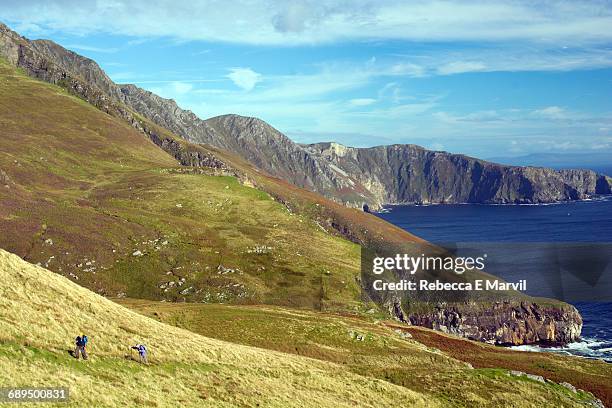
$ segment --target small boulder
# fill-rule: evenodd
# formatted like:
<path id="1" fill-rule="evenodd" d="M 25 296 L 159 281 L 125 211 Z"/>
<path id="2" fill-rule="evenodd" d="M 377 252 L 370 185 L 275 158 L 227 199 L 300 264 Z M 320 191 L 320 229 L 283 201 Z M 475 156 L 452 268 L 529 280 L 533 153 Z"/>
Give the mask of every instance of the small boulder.
<path id="1" fill-rule="evenodd" d="M 561 382 L 560 385 L 566 388 L 574 393 L 577 393 L 577 388 L 571 384 L 566 382 Z"/>

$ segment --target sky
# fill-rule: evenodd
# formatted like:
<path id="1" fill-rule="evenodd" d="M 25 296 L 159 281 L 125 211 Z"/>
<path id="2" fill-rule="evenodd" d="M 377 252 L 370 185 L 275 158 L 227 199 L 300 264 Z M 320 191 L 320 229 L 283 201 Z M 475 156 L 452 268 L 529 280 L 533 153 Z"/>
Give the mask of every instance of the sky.
<path id="1" fill-rule="evenodd" d="M 132 83 L 166 97 L 203 118 L 230 113 L 260 117 L 298 142 L 334 141 L 358 147 L 397 143 L 414 143 L 433 149 L 467 154 L 483 158 L 521 156 L 535 153 L 598 154 L 612 153 L 612 1 L 477 1 L 459 0 L 437 1 L 354 0 L 318 1 L 247 0 L 233 1 L 128 0 L 85 1 L 71 0 L 0 0 L 0 20 L 29 39 L 47 38 L 96 61 L 116 83 Z"/>

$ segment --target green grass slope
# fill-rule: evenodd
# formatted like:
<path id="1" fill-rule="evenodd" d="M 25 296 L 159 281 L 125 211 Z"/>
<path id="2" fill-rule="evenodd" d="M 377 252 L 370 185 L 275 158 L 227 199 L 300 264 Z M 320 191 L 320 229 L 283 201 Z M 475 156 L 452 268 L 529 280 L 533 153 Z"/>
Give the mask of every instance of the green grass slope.
<path id="1" fill-rule="evenodd" d="M 508 370 L 518 370 L 552 379 L 557 383 L 568 382 L 595 393 L 600 399 L 607 400 L 610 396 L 607 383 L 611 373 L 609 365 L 603 362 L 561 356 L 544 353 L 530 353 L 507 350 L 480 343 L 458 339 L 425 329 L 393 325 L 375 318 L 342 317 L 337 315 L 302 310 L 298 311 L 266 306 L 241 306 L 162 303 L 122 298 L 118 302 L 149 317 L 211 337 L 237 343 L 264 348 L 341 364 L 349 371 L 362 375 L 381 379 L 426 394 L 450 406 L 463 407 L 484 406 L 497 407 L 587 405 L 594 397 L 588 392 L 574 393 L 552 382 L 545 384 L 508 375 Z M 422 338 L 421 333 L 444 337 L 438 341 L 416 342 Z M 472 363 L 478 369 L 467 369 L 463 361 Z M 459 344 L 447 347 L 450 341 Z M 408 329 L 414 338 L 406 336 Z"/>
<path id="2" fill-rule="evenodd" d="M 114 296 L 214 303 L 264 303 L 324 310 L 354 310 L 360 308 L 359 271 L 359 247 L 352 242 L 366 242 L 389 249 L 423 241 L 373 215 L 343 206 L 264 174 L 232 155 L 202 146 L 193 146 L 136 115 L 134 125 L 148 131 L 149 138 L 123 120 L 109 115 L 58 87 L 31 78 L 0 60 L 0 124 L 4 132 L 0 142 L 0 228 L 5 232 L 0 238 L 0 247 L 66 276 L 99 293 Z M 178 146 L 183 158 L 200 153 L 220 159 L 241 175 L 241 179 L 208 175 L 202 169 L 183 166 L 150 140 Z"/>
<path id="3" fill-rule="evenodd" d="M 0 251 L 0 387 L 63 386 L 70 388 L 71 397 L 70 406 L 276 406 L 280 407 L 327 406 L 390 406 L 400 402 L 417 406 L 440 406 L 438 402 L 419 393 L 383 381 L 356 375 L 335 364 L 215 340 L 160 323 L 128 310 L 54 273 L 27 263 L 15 255 Z M 75 360 L 69 354 L 75 336 L 83 332 L 90 336 L 89 361 Z M 150 366 L 144 366 L 131 359 L 128 346 L 137 342 L 144 342 L 150 350 Z"/>
<path id="4" fill-rule="evenodd" d="M 539 375 L 558 383 L 567 382 L 578 388 L 590 391 L 595 395 L 607 406 L 612 406 L 612 365 L 603 361 L 584 358 L 579 358 L 551 353 L 535 353 L 518 351 L 496 347 L 481 343 L 462 339 L 428 329 L 413 326 L 407 329 L 412 335 L 414 339 L 426 345 L 438 348 L 448 355 L 471 364 L 475 367 L 483 368 L 500 367 L 527 372 L 535 375 Z"/>
<path id="5" fill-rule="evenodd" d="M 0 60 L 0 129 L 0 231 L 0 247 L 61 274 L 101 294 L 144 298 L 206 302 L 270 303 L 321 309 L 356 307 L 359 293 L 356 277 L 359 266 L 359 247 L 345 239 L 325 232 L 311 217 L 293 212 L 266 193 L 240 184 L 236 178 L 199 174 L 184 167 L 133 128 L 56 87 L 30 78 Z"/>

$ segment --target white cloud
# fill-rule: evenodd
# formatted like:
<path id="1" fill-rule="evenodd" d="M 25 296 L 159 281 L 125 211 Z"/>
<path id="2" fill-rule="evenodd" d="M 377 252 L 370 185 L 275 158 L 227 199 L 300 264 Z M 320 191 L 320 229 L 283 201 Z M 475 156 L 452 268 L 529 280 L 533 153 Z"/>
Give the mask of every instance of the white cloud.
<path id="1" fill-rule="evenodd" d="M 313 21 L 313 17 L 315 17 L 315 8 L 311 5 L 307 5 L 306 2 L 301 3 L 299 2 L 291 2 L 284 7 L 285 8 L 272 17 L 272 26 L 278 31 L 282 33 L 296 33 L 303 32 Z"/>
<path id="2" fill-rule="evenodd" d="M 436 120 L 450 124 L 465 123 L 474 123 L 499 122 L 504 121 L 504 116 L 500 115 L 500 113 L 494 110 L 487 110 L 483 111 L 477 111 L 461 115 L 440 111 L 434 113 L 433 116 Z"/>
<path id="3" fill-rule="evenodd" d="M 262 81 L 262 76 L 258 73 L 249 68 L 231 68 L 230 73 L 226 76 L 233 81 L 235 85 L 247 91 L 252 90 L 258 82 Z"/>
<path id="4" fill-rule="evenodd" d="M 190 83 L 178 81 L 174 82 L 172 82 L 171 85 L 172 89 L 176 94 L 181 95 L 185 94 L 189 92 L 193 89 L 193 85 Z"/>
<path id="5" fill-rule="evenodd" d="M 467 72 L 516 71 L 563 71 L 612 67 L 612 51 L 609 46 L 612 40 L 612 3 L 595 0 L 572 2 L 557 0 L 546 2 L 492 0 L 488 1 L 438 0 L 409 2 L 398 0 L 339 0 L 329 1 L 301 0 L 282 2 L 271 0 L 238 0 L 234 2 L 220 2 L 213 0 L 186 2 L 177 8 L 175 0 L 157 0 L 152 8 L 149 0 L 124 0 L 85 2 L 78 0 L 22 0 L 8 7 L 0 8 L 0 20 L 8 22 L 24 34 L 40 37 L 51 31 L 80 35 L 106 33 L 136 37 L 127 42 L 127 46 L 154 38 L 165 37 L 180 41 L 226 42 L 243 44 L 292 46 L 376 40 L 404 40 L 409 42 L 406 49 L 414 51 L 414 55 L 406 55 L 387 67 L 387 74 L 414 77 L 457 74 Z M 425 55 L 419 55 L 419 48 L 409 45 L 433 42 L 454 43 L 437 52 L 431 46 Z M 84 46 L 94 53 L 103 51 L 94 47 Z"/>
<path id="6" fill-rule="evenodd" d="M 66 48 L 76 50 L 88 51 L 98 53 L 115 53 L 120 49 L 112 47 L 107 48 L 78 44 L 69 44 L 71 45 L 66 45 Z"/>
<path id="7" fill-rule="evenodd" d="M 209 49 L 204 49 L 202 50 L 191 53 L 191 56 L 198 56 L 208 54 L 212 51 Z"/>
<path id="8" fill-rule="evenodd" d="M 190 82 L 176 81 L 172 81 L 168 82 L 163 82 L 159 84 L 161 85 L 146 88 L 150 91 L 162 97 L 176 100 L 181 99 L 190 94 L 193 90 L 193 86 Z"/>
<path id="9" fill-rule="evenodd" d="M 376 103 L 377 100 L 372 98 L 354 98 L 356 99 L 351 99 L 349 102 L 350 105 L 355 106 L 367 106 Z"/>
<path id="10" fill-rule="evenodd" d="M 521 43 L 501 45 L 487 42 L 483 42 L 474 47 L 464 46 L 458 46 L 448 47 L 442 51 L 431 48 L 425 52 L 408 55 L 404 54 L 393 54 L 399 61 L 394 65 L 399 66 L 411 66 L 413 70 L 407 69 L 403 70 L 402 75 L 413 77 L 422 77 L 438 75 L 449 75 L 473 72 L 507 72 L 530 71 L 567 71 L 604 68 L 612 67 L 612 50 L 605 46 L 599 47 L 581 47 L 569 49 L 561 47 L 555 44 L 535 44 L 528 45 Z M 391 67 L 387 73 L 390 75 L 399 73 Z"/>
<path id="11" fill-rule="evenodd" d="M 393 75 L 397 75 L 404 76 L 402 75 L 413 77 L 422 77 L 426 75 L 426 67 L 414 63 L 406 62 L 401 62 L 393 65 L 388 69 L 388 74 Z"/>

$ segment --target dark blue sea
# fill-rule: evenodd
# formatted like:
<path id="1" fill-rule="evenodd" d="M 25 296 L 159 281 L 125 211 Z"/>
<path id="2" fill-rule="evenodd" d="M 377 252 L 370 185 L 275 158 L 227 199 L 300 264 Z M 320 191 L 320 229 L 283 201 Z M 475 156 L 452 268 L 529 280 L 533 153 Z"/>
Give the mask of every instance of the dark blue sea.
<path id="1" fill-rule="evenodd" d="M 558 352 L 612 361 L 612 264 L 610 260 L 612 237 L 612 199 L 595 200 L 545 205 L 471 205 L 389 206 L 378 216 L 426 240 L 460 251 L 484 251 L 488 254 L 487 271 L 510 281 L 527 278 L 528 282 L 528 293 L 536 296 L 553 297 L 572 303 L 580 312 L 584 321 L 581 341 L 564 347 L 543 349 L 536 346 L 519 347 L 525 349 Z"/>

